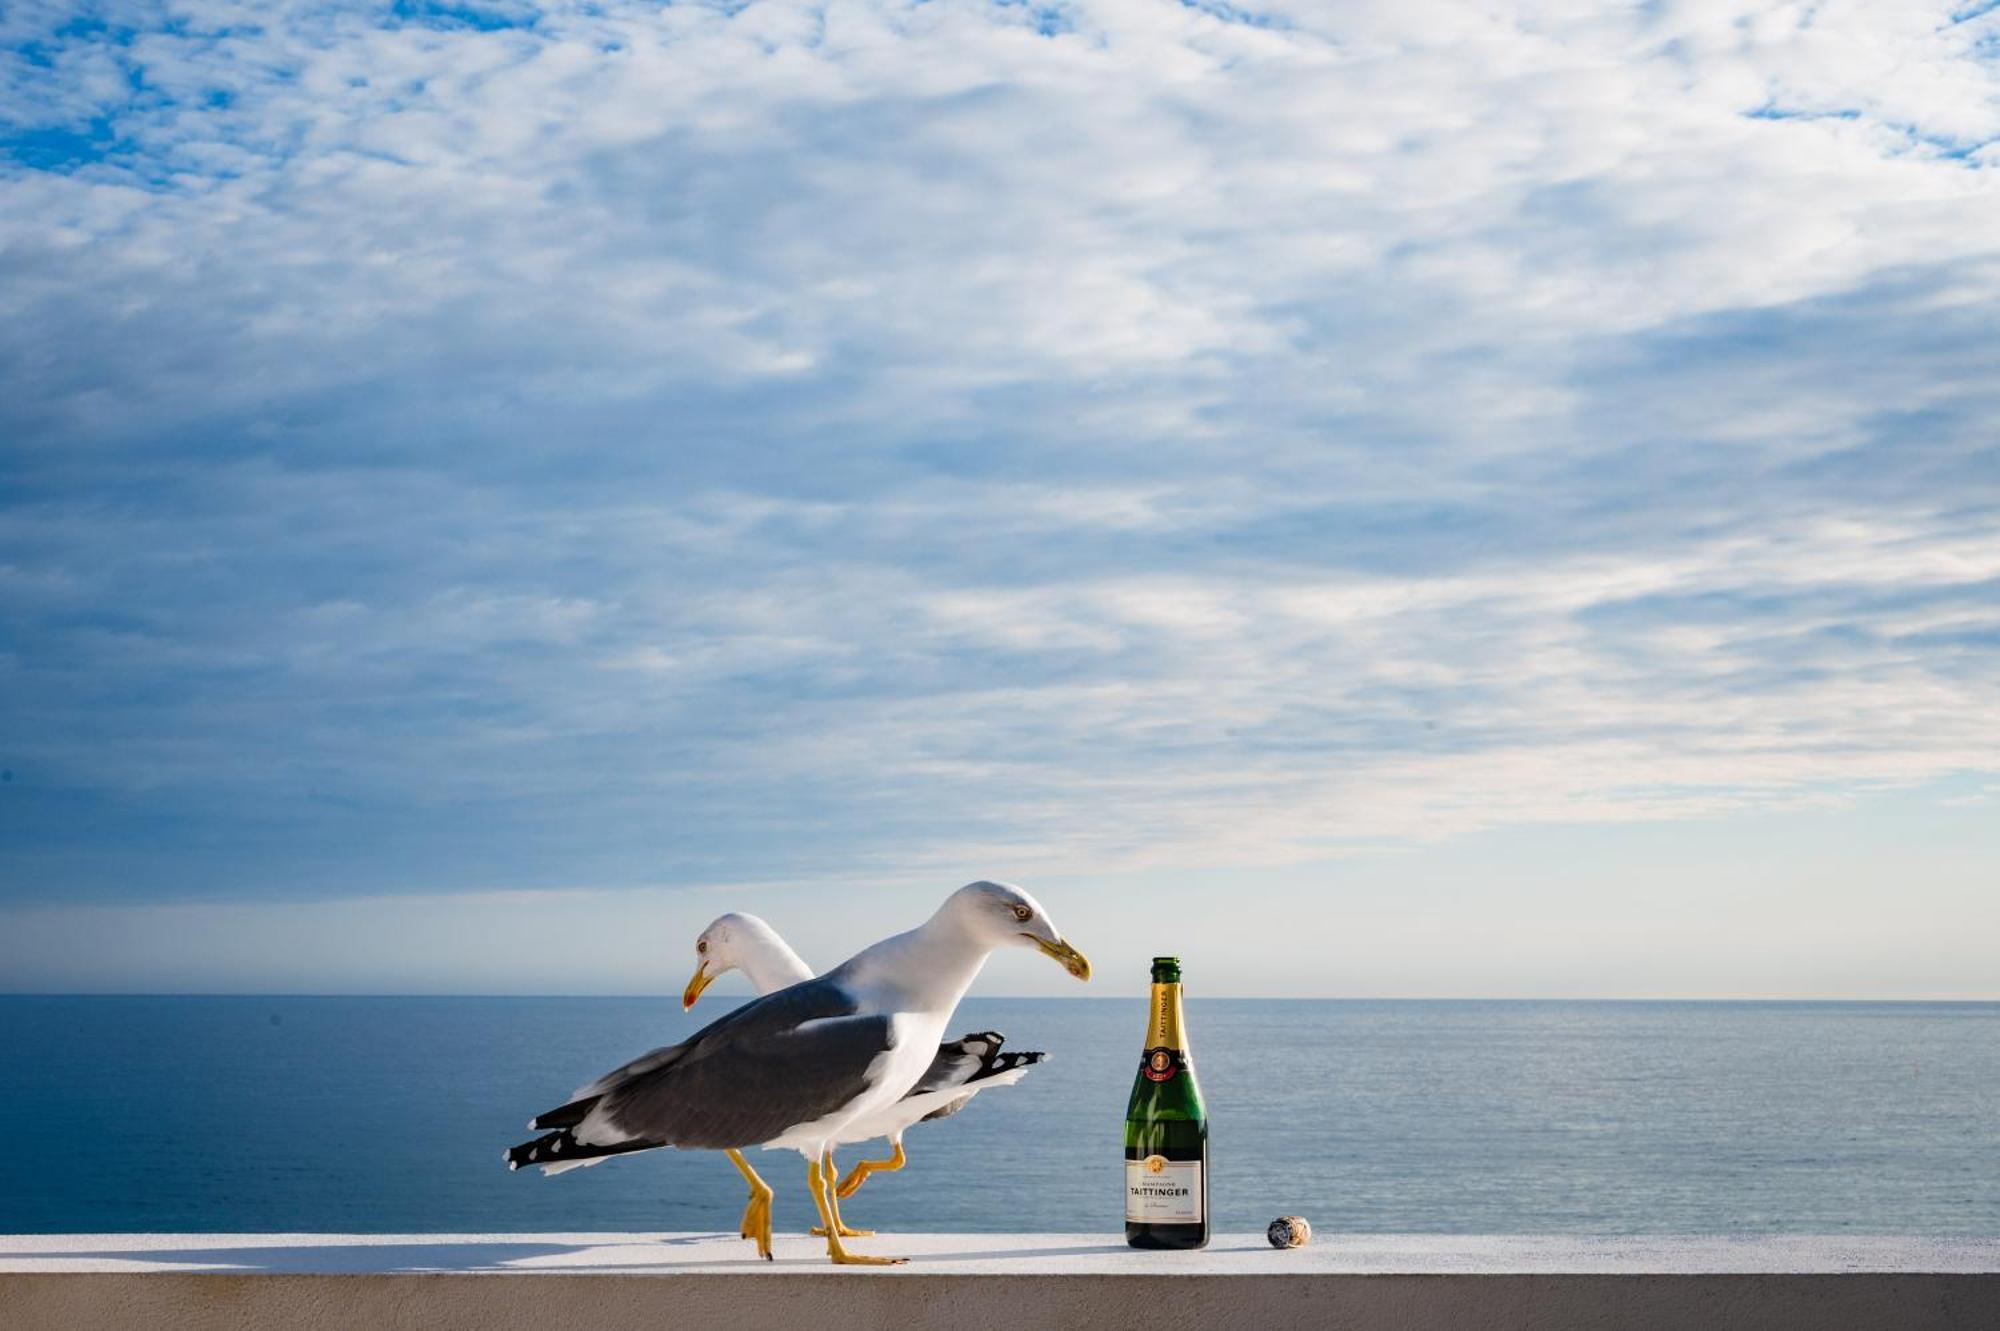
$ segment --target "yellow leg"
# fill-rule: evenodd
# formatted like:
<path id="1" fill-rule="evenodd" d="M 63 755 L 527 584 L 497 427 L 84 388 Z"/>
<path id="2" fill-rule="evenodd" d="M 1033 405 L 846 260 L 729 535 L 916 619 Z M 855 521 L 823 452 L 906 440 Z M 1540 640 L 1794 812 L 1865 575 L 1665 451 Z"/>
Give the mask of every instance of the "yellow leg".
<path id="1" fill-rule="evenodd" d="M 845 1225 L 840 1213 L 838 1191 L 835 1184 L 838 1174 L 831 1148 L 825 1154 L 824 1178 L 826 1183 L 829 1206 L 833 1213 L 835 1223 L 842 1237 L 873 1236 L 874 1230 L 852 1228 Z"/>
<path id="2" fill-rule="evenodd" d="M 741 1237 L 755 1240 L 759 1255 L 768 1260 L 773 1259 L 772 1244 L 772 1212 L 770 1207 L 775 1193 L 757 1174 L 739 1150 L 730 1149 L 725 1152 L 750 1186 L 751 1195 L 741 1222 Z"/>
<path id="3" fill-rule="evenodd" d="M 901 1139 L 897 1137 L 892 1140 L 893 1151 L 891 1157 L 885 1161 L 864 1160 L 857 1162 L 839 1183 L 835 1191 L 838 1199 L 850 1198 L 872 1173 L 900 1171 L 906 1165 L 906 1157 Z"/>
<path id="4" fill-rule="evenodd" d="M 754 1239 L 756 1231 L 753 1221 L 760 1204 L 760 1191 L 758 1184 L 762 1182 L 739 1151 L 730 1148 L 725 1153 L 750 1185 L 750 1193 L 739 1228 L 739 1236 L 745 1239 Z"/>
<path id="5" fill-rule="evenodd" d="M 846 1227 L 839 1215 L 837 1191 L 834 1183 L 839 1174 L 830 1148 L 824 1154 L 825 1174 L 830 1202 L 834 1213 L 834 1222 L 842 1238 L 872 1236 L 875 1231 Z M 824 1230 L 820 1227 L 814 1227 L 810 1232 L 815 1236 L 823 1236 Z"/>
<path id="6" fill-rule="evenodd" d="M 838 1217 L 832 1203 L 832 1186 L 822 1173 L 820 1160 L 809 1161 L 809 1186 L 822 1221 L 830 1259 L 836 1264 L 886 1265 L 902 1263 L 908 1259 L 862 1255 L 848 1252 L 842 1244 Z"/>

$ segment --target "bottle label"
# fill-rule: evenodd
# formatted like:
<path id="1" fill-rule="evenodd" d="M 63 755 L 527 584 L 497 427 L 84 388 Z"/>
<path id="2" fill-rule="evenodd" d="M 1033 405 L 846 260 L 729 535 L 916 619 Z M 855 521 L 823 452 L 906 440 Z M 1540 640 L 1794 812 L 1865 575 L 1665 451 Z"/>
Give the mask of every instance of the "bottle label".
<path id="1" fill-rule="evenodd" d="M 1155 1154 L 1142 1159 L 1126 1161 L 1127 1200 L 1126 1216 L 1127 1222 L 1160 1224 L 1200 1224 L 1205 1212 L 1204 1182 L 1201 1161 L 1174 1161 Z"/>
<path id="2" fill-rule="evenodd" d="M 1150 1082 L 1159 1083 L 1170 1081 L 1185 1069 L 1187 1061 L 1183 1051 L 1165 1046 L 1156 1046 L 1147 1050 L 1142 1058 L 1141 1072 Z"/>

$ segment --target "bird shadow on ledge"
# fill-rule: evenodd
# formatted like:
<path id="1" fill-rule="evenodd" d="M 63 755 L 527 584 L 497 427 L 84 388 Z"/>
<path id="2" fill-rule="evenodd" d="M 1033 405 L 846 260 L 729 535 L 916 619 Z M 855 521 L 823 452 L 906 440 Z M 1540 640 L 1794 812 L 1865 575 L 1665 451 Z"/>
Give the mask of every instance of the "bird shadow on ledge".
<path id="1" fill-rule="evenodd" d="M 232 1274 L 338 1274 L 483 1273 L 546 1269 L 588 1271 L 644 1268 L 610 1266 L 546 1267 L 517 1265 L 591 1252 L 615 1245 L 597 1243 L 494 1242 L 292 1246 L 52 1251 L 37 1251 L 36 1259 L 62 1259 L 130 1263 L 133 1270 L 184 1267 L 193 1273 Z M 691 1245 L 709 1241 L 703 1237 L 648 1239 L 645 1245 L 661 1247 Z"/>

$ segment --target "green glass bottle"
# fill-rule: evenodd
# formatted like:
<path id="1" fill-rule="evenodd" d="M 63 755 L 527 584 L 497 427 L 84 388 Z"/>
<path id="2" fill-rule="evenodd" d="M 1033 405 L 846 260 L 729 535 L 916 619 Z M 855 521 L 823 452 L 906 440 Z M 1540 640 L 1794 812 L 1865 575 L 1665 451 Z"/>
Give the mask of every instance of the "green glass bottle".
<path id="1" fill-rule="evenodd" d="M 1130 1246 L 1152 1249 L 1188 1249 L 1204 1247 L 1209 1239 L 1209 1179 L 1208 1122 L 1184 1034 L 1179 958 L 1158 956 L 1152 963 L 1152 998 L 1146 1045 L 1129 1103 L 1125 1127 L 1126 1233 Z"/>

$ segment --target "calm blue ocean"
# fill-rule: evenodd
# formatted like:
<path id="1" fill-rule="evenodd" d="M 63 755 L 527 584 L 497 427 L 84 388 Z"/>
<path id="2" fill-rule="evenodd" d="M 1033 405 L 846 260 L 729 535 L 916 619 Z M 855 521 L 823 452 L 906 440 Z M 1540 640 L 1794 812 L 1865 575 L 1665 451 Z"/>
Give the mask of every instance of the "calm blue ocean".
<path id="1" fill-rule="evenodd" d="M 1216 1220 L 1222 1229 L 1256 1228 L 1278 1213 L 1305 1213 L 1322 1231 L 2000 1234 L 2000 1004 L 1839 1004 L 1205 1000 L 1189 998 L 1190 1039 L 1213 1119 Z M 178 997 L 0 997 L 0 1231 L 719 1230 L 734 1227 L 744 1188 L 720 1156 L 655 1152 L 551 1179 L 506 1171 L 499 1158 L 530 1116 L 598 1072 L 695 1028 L 672 999 Z M 1113 1231 L 1121 1224 L 1120 1127 L 1145 1015 L 1141 1001 L 970 999 L 953 1030 L 1002 1029 L 1013 1047 L 1049 1049 L 1055 1057 L 1019 1086 L 983 1096 L 961 1116 L 910 1132 L 911 1169 L 872 1180 L 847 1208 L 850 1222 L 890 1229 Z M 779 1191 L 779 1228 L 803 1229 L 811 1212 L 796 1154 L 753 1157 Z"/>

